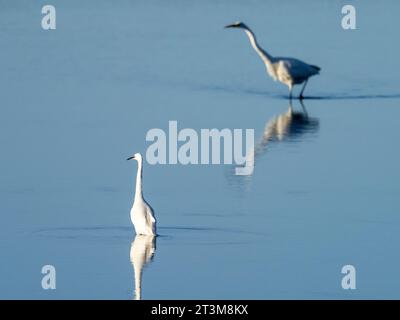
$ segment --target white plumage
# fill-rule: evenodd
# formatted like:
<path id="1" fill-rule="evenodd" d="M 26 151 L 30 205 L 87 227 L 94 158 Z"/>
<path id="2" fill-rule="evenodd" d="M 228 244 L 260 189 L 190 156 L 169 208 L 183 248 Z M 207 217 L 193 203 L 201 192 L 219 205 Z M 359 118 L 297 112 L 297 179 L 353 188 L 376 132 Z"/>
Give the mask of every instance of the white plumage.
<path id="1" fill-rule="evenodd" d="M 130 255 L 130 259 L 133 266 L 135 279 L 135 300 L 141 300 L 142 284 L 142 275 L 143 269 L 153 258 L 156 248 L 156 236 L 137 235 L 131 245 Z"/>
<path id="2" fill-rule="evenodd" d="M 128 158 L 127 160 L 135 159 L 138 163 L 138 168 L 136 180 L 136 189 L 135 193 L 134 202 L 130 212 L 131 220 L 134 226 L 136 234 L 141 235 L 156 235 L 156 220 L 154 216 L 154 212 L 150 205 L 147 203 L 143 197 L 142 190 L 142 181 L 143 161 L 142 157 L 140 153 L 137 153 L 133 156 Z"/>
<path id="3" fill-rule="evenodd" d="M 293 86 L 299 84 L 304 83 L 304 84 L 299 97 L 301 99 L 303 98 L 303 94 L 309 78 L 314 75 L 319 74 L 320 68 L 317 66 L 308 64 L 298 59 L 285 57 L 274 57 L 269 54 L 263 49 L 259 45 L 254 34 L 247 25 L 241 22 L 237 22 L 227 26 L 224 28 L 239 28 L 244 30 L 249 37 L 251 45 L 264 62 L 266 66 L 268 74 L 276 81 L 277 80 L 288 86 L 289 90 L 289 98 L 292 99 L 292 94 Z"/>

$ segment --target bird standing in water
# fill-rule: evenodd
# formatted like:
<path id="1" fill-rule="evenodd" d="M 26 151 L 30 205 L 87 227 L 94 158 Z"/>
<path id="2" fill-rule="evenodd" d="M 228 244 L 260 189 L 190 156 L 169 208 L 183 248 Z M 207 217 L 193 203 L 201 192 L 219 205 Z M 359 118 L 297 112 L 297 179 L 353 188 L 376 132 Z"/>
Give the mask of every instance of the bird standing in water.
<path id="1" fill-rule="evenodd" d="M 293 86 L 295 85 L 304 83 L 299 98 L 302 99 L 304 98 L 303 94 L 309 78 L 314 75 L 318 74 L 321 69 L 317 66 L 308 64 L 300 60 L 294 58 L 280 57 L 274 57 L 269 54 L 263 49 L 259 45 L 254 34 L 248 26 L 241 22 L 237 22 L 227 26 L 224 28 L 236 28 L 243 29 L 246 33 L 250 40 L 251 45 L 264 62 L 266 66 L 268 74 L 276 81 L 277 80 L 288 86 L 289 90 L 289 99 L 292 99 L 292 94 Z"/>
<path id="2" fill-rule="evenodd" d="M 144 200 L 142 192 L 142 181 L 143 161 L 141 153 L 137 153 L 133 156 L 128 158 L 127 160 L 135 159 L 138 163 L 138 167 L 136 181 L 136 189 L 134 198 L 134 202 L 130 212 L 131 220 L 134 226 L 136 234 L 141 235 L 149 235 L 156 236 L 156 219 L 155 221 L 153 210 L 149 204 Z"/>

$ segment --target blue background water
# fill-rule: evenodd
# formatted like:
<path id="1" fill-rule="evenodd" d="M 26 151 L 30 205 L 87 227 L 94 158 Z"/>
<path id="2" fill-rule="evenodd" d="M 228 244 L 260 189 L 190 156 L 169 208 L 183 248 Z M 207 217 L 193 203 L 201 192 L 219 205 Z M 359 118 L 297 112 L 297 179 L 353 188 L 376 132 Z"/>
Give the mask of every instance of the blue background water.
<path id="1" fill-rule="evenodd" d="M 397 40 L 399 3 L 395 1 L 380 3 L 373 1 L 170 1 L 51 1 L 57 10 L 57 31 L 41 30 L 41 1 L 1 1 L 0 5 L 0 143 L 1 147 L 0 174 L 0 298 L 96 298 L 129 299 L 133 297 L 134 276 L 129 254 L 134 235 L 129 216 L 133 196 L 136 165 L 124 160 L 133 153 L 146 151 L 145 135 L 150 128 L 167 129 L 169 120 L 178 120 L 178 128 L 254 128 L 257 140 L 261 139 L 266 123 L 288 110 L 287 88 L 266 76 L 264 67 L 241 30 L 223 30 L 224 25 L 239 20 L 245 21 L 255 32 L 261 45 L 272 54 L 296 57 L 322 67 L 321 75 L 310 79 L 305 95 L 321 99 L 305 99 L 305 108 L 318 125 L 297 135 L 271 141 L 256 158 L 254 175 L 246 178 L 233 176 L 233 166 L 144 165 L 144 195 L 155 209 L 160 232 L 154 259 L 143 271 L 142 297 L 146 299 L 229 298 L 267 299 L 272 298 L 399 298 L 400 280 L 398 276 L 400 228 L 398 123 L 400 114 L 398 77 L 400 48 Z M 341 7 L 348 3 L 356 4 L 358 30 L 346 31 L 341 28 Z M 357 268 L 357 290 L 344 291 L 341 287 L 341 267 L 348 263 Z M 46 264 L 55 265 L 57 272 L 57 290 L 41 289 L 41 267 Z M 300 102 L 294 100 L 293 108 L 301 110 Z"/>

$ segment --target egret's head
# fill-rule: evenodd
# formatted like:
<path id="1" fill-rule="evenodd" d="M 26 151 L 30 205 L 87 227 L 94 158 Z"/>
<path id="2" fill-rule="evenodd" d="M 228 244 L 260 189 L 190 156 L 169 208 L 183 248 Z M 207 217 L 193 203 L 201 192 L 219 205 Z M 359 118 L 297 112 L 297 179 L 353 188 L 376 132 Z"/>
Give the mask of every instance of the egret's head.
<path id="1" fill-rule="evenodd" d="M 235 22 L 235 23 L 225 26 L 225 28 L 235 28 L 248 29 L 248 27 L 242 22 Z"/>
<path id="2" fill-rule="evenodd" d="M 136 153 L 132 156 L 127 158 L 127 160 L 131 160 L 133 159 L 137 161 L 141 161 L 142 159 L 142 155 L 140 153 Z"/>

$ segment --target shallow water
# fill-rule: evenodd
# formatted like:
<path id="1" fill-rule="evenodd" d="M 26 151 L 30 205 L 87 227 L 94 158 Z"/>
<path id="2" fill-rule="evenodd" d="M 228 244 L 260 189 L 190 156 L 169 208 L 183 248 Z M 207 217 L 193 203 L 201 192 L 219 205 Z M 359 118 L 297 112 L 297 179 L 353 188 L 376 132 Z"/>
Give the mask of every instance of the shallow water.
<path id="1" fill-rule="evenodd" d="M 2 147 L 0 173 L 0 209 L 2 216 L 0 227 L 0 298 L 93 298 L 130 299 L 134 297 L 134 271 L 130 259 L 131 244 L 135 238 L 129 216 L 137 165 L 124 160 L 133 153 L 146 151 L 145 133 L 152 128 L 167 129 L 169 120 L 178 120 L 178 128 L 255 128 L 257 147 L 254 175 L 245 177 L 235 177 L 233 165 L 144 165 L 144 195 L 155 210 L 159 226 L 154 255 L 143 270 L 142 299 L 233 298 L 263 299 L 286 298 L 399 298 L 400 280 L 397 274 L 400 267 L 399 164 L 398 132 L 400 92 L 397 76 L 400 48 L 397 39 L 399 3 L 391 0 L 379 5 L 371 1 L 356 2 L 358 30 L 345 32 L 340 25 L 342 3 L 329 1 L 303 1 L 299 4 L 286 4 L 279 1 L 203 1 L 198 3 L 154 1 L 150 3 L 122 1 L 115 5 L 108 1 L 51 1 L 57 7 L 57 30 L 45 32 L 40 27 L 40 6 L 30 1 L 0 1 L 0 76 L 1 96 L 0 139 Z M 241 19 L 253 28 L 261 45 L 272 54 L 293 56 L 322 67 L 321 75 L 311 79 L 306 90 L 305 114 L 298 100 L 292 102 L 297 116 L 282 135 L 273 130 L 274 120 L 288 112 L 287 88 L 269 78 L 243 32 L 223 29 L 224 25 Z M 55 265 L 57 272 L 57 290 L 41 289 L 41 267 L 47 264 Z M 355 265 L 357 272 L 357 290 L 341 289 L 341 267 L 347 264 Z"/>

